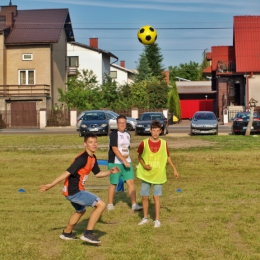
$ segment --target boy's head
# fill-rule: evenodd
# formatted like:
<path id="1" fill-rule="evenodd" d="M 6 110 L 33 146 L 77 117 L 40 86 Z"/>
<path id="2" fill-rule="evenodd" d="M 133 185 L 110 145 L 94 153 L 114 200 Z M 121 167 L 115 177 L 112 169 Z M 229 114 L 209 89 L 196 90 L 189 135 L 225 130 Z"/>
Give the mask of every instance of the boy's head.
<path id="1" fill-rule="evenodd" d="M 153 120 L 151 123 L 150 128 L 151 135 L 154 140 L 157 140 L 159 137 L 162 131 L 161 127 L 161 123 L 157 120 Z"/>
<path id="2" fill-rule="evenodd" d="M 124 132 L 126 128 L 126 117 L 123 115 L 119 115 L 117 118 L 117 125 L 118 129 L 120 132 Z"/>
<path id="3" fill-rule="evenodd" d="M 161 129 L 161 123 L 157 120 L 153 120 L 151 123 L 150 128 L 151 130 L 155 128 L 157 128 Z"/>
<path id="4" fill-rule="evenodd" d="M 97 136 L 93 133 L 86 133 L 84 136 L 84 142 L 87 142 L 88 139 L 91 138 L 97 139 Z"/>
<path id="5" fill-rule="evenodd" d="M 95 152 L 98 146 L 97 143 L 97 136 L 93 133 L 86 133 L 84 137 L 84 145 L 88 154 L 91 155 Z"/>

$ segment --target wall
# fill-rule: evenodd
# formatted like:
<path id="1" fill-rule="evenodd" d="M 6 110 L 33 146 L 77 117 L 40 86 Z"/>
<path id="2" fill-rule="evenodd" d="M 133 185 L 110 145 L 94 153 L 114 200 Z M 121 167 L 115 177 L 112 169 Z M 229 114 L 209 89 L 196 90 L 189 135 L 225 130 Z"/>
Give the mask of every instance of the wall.
<path id="1" fill-rule="evenodd" d="M 102 54 L 95 51 L 91 50 L 68 43 L 67 44 L 67 55 L 70 56 L 78 56 L 79 58 L 79 65 L 78 69 L 81 70 L 83 69 L 92 70 L 97 77 L 98 83 L 98 84 L 102 84 L 103 80 L 102 61 Z"/>
<path id="2" fill-rule="evenodd" d="M 4 65 L 5 61 L 5 51 L 4 38 L 4 34 L 0 34 L 0 85 L 4 85 L 5 79 L 4 81 L 5 69 Z"/>
<path id="3" fill-rule="evenodd" d="M 54 106 L 56 102 L 59 106 L 61 105 L 58 101 L 58 100 L 60 96 L 58 92 L 58 88 L 61 88 L 63 91 L 66 90 L 67 71 L 66 70 L 67 49 L 67 44 L 65 30 L 63 30 L 58 43 L 53 43 L 52 50 L 53 63 L 52 64 L 52 73 L 53 81 L 51 85 L 52 99 L 51 105 Z"/>
<path id="4" fill-rule="evenodd" d="M 249 85 L 249 101 L 252 97 L 253 98 L 258 101 L 257 105 L 259 105 L 260 103 L 260 75 L 258 74 L 254 75 L 253 76 L 253 77 L 248 79 Z"/>

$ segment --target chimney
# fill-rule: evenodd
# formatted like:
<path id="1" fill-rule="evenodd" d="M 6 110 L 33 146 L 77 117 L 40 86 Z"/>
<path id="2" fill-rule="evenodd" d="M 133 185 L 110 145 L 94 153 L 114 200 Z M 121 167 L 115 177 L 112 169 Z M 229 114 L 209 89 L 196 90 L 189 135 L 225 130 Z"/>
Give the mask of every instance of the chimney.
<path id="1" fill-rule="evenodd" d="M 125 68 L 125 61 L 121 60 L 123 61 L 120 61 L 120 66 L 124 68 Z"/>
<path id="2" fill-rule="evenodd" d="M 6 12 L 6 26 L 11 28 L 12 31 L 14 24 L 14 13 L 10 11 L 8 12 Z"/>
<path id="3" fill-rule="evenodd" d="M 163 74 L 165 78 L 164 79 L 168 85 L 170 80 L 169 74 L 169 70 L 166 70 L 161 73 Z"/>
<path id="4" fill-rule="evenodd" d="M 12 12 L 14 13 L 14 17 L 18 16 L 17 15 L 17 7 L 16 5 L 13 5 L 9 6 L 0 6 L 0 16 L 4 16 L 5 17 L 7 16 L 7 12 Z"/>
<path id="5" fill-rule="evenodd" d="M 89 43 L 90 47 L 98 49 L 98 38 L 93 38 L 95 37 L 88 39 L 91 41 Z"/>

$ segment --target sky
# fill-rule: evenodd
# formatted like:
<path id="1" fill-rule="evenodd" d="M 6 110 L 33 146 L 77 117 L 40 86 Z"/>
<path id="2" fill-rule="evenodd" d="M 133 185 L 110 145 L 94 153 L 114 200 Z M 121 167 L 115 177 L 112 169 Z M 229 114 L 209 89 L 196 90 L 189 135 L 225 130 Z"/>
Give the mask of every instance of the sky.
<path id="1" fill-rule="evenodd" d="M 103 50 L 111 52 L 119 58 L 115 64 L 120 65 L 120 61 L 125 60 L 125 68 L 136 69 L 141 54 L 145 47 L 138 41 L 137 36 L 138 29 L 145 25 L 151 25 L 157 30 L 157 42 L 163 57 L 162 64 L 166 70 L 170 66 L 178 66 L 182 63 L 196 62 L 200 64 L 202 60 L 204 51 L 210 51 L 212 46 L 218 46 L 233 45 L 233 17 L 243 15 L 260 15 L 260 4 L 259 0 L 238 0 L 234 1 L 220 0 L 90 0 L 11 0 L 13 5 L 17 5 L 18 10 L 65 8 L 69 9 L 74 35 L 77 42 L 89 45 L 89 38 L 94 37 L 98 38 L 98 47 Z M 9 5 L 10 0 L 1 0 L 1 5 Z M 111 58 L 111 62 L 116 61 Z"/>

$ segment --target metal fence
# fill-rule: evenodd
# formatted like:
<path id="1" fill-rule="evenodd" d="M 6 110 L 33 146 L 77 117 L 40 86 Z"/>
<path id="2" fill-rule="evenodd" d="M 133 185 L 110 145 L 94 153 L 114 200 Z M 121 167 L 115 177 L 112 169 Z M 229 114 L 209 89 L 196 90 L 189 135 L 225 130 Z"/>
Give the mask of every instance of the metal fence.
<path id="1" fill-rule="evenodd" d="M 70 126 L 70 110 L 64 109 L 62 110 L 53 110 L 47 111 L 46 115 L 47 117 L 47 126 Z"/>

